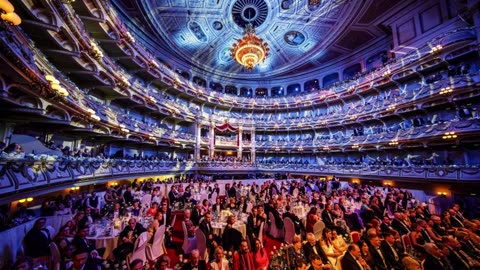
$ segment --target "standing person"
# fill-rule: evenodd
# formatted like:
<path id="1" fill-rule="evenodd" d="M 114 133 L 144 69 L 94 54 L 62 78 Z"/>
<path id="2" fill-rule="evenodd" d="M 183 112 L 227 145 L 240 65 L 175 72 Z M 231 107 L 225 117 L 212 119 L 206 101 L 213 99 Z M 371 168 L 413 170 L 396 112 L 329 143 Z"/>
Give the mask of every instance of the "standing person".
<path id="1" fill-rule="evenodd" d="M 234 254 L 233 259 L 233 270 L 255 270 L 255 266 L 254 262 L 253 255 L 249 250 L 247 241 L 246 240 L 242 240 L 240 244 L 240 250 Z"/>
<path id="2" fill-rule="evenodd" d="M 25 245 L 25 255 L 35 259 L 41 257 L 45 257 L 50 256 L 50 250 L 49 245 L 52 240 L 49 231 L 45 228 L 46 220 L 45 218 L 40 218 L 36 220 L 36 221 L 32 229 L 26 234 L 24 239 Z"/>
<path id="3" fill-rule="evenodd" d="M 258 270 L 266 270 L 268 269 L 269 261 L 268 255 L 259 239 L 255 239 L 254 254 L 254 259 L 255 269 Z"/>

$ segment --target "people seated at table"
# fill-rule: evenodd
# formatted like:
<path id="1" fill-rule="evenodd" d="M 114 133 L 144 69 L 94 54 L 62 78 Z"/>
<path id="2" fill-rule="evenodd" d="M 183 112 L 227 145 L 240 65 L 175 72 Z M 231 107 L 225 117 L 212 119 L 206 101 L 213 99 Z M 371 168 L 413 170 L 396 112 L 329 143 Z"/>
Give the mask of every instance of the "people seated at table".
<path id="1" fill-rule="evenodd" d="M 182 198 L 185 204 L 197 205 L 197 201 L 193 199 L 193 197 L 191 193 L 191 189 L 188 185 L 185 189 L 185 193 L 184 191 Z"/>
<path id="2" fill-rule="evenodd" d="M 205 270 L 207 269 L 207 265 L 205 261 L 200 259 L 200 255 L 199 250 L 195 249 L 194 248 L 191 253 L 189 262 L 185 263 L 182 267 L 181 270 Z"/>
<path id="3" fill-rule="evenodd" d="M 128 221 L 128 225 L 123 229 L 119 236 L 119 243 L 120 243 L 116 249 L 114 249 L 114 254 L 116 259 L 120 260 L 124 260 L 129 253 L 133 252 L 135 242 L 138 237 L 142 233 L 146 231 L 142 224 L 136 222 L 136 219 L 132 218 Z"/>
<path id="4" fill-rule="evenodd" d="M 221 201 L 221 198 L 219 197 L 217 197 L 215 201 L 215 204 L 211 207 L 212 211 L 218 214 L 218 216 L 223 209 L 224 211 L 224 206 Z"/>
<path id="5" fill-rule="evenodd" d="M 124 209 L 121 208 L 121 204 L 119 202 L 115 202 L 117 203 L 114 203 L 114 207 L 109 212 L 109 214 L 113 219 L 121 217 L 125 215 Z"/>
<path id="6" fill-rule="evenodd" d="M 233 270 L 255 270 L 255 264 L 253 256 L 253 254 L 249 249 L 248 244 L 246 240 L 241 240 L 239 250 L 234 253 L 233 258 Z"/>
<path id="7" fill-rule="evenodd" d="M 175 185 L 172 185 L 168 194 L 169 201 L 170 205 L 173 205 L 177 202 L 178 198 L 178 192 Z"/>
<path id="8" fill-rule="evenodd" d="M 221 246 L 217 246 L 219 247 L 214 248 L 214 253 L 213 260 L 214 261 L 210 262 L 210 269 L 213 270 L 229 270 L 229 262 L 224 256 L 224 250 Z"/>
<path id="9" fill-rule="evenodd" d="M 243 212 L 241 213 L 246 213 L 247 207 L 247 202 L 246 202 L 244 197 L 240 197 L 240 198 L 236 204 L 235 210 L 238 211 Z"/>
<path id="10" fill-rule="evenodd" d="M 50 235 L 49 229 L 48 231 L 45 226 L 46 224 L 46 218 L 38 218 L 35 222 L 32 228 L 27 233 L 24 238 L 25 250 L 25 255 L 32 258 L 42 260 L 46 259 L 47 256 L 51 255 L 49 245 L 52 241 L 52 237 L 54 237 Z"/>
<path id="11" fill-rule="evenodd" d="M 241 232 L 234 228 L 233 227 L 236 221 L 236 217 L 232 215 L 227 218 L 227 223 L 223 232 L 222 237 L 222 245 L 225 250 L 230 251 L 234 251 L 238 250 L 242 240 L 242 236 Z"/>
<path id="12" fill-rule="evenodd" d="M 320 244 L 323 249 L 325 253 L 325 254 L 333 267 L 333 269 L 337 269 L 337 258 L 344 253 L 339 250 L 337 250 L 332 241 L 332 230 L 328 228 L 324 228 L 323 232 L 322 233 L 322 237 L 320 241 Z"/>
<path id="13" fill-rule="evenodd" d="M 237 206 L 236 204 L 236 200 L 235 197 L 230 197 L 229 200 L 228 204 L 224 207 L 227 209 L 232 210 L 236 210 Z"/>

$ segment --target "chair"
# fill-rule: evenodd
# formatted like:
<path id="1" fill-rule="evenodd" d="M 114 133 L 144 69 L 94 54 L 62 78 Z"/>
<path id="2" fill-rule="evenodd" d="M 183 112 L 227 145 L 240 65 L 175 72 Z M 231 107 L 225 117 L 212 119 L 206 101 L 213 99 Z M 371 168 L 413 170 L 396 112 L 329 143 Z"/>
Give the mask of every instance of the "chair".
<path id="1" fill-rule="evenodd" d="M 276 225 L 275 219 L 272 213 L 273 212 L 269 212 L 270 225 L 270 229 L 269 234 L 274 238 L 281 238 L 284 236 L 284 232 L 283 228 L 281 229 L 279 229 Z"/>
<path id="2" fill-rule="evenodd" d="M 325 226 L 324 222 L 322 221 L 317 221 L 314 225 L 313 229 L 313 233 L 314 233 L 316 240 L 321 239 L 323 230 L 324 230 Z"/>
<path id="3" fill-rule="evenodd" d="M 142 262 L 146 262 L 146 248 L 148 245 L 148 232 L 142 232 L 136 240 L 134 245 L 134 249 L 132 253 L 128 255 L 126 259 L 127 263 L 129 266 L 131 262 L 137 259 L 144 261 Z"/>
<path id="4" fill-rule="evenodd" d="M 156 261 L 159 257 L 165 253 L 166 253 L 166 250 L 164 245 L 165 229 L 165 225 L 163 225 L 158 227 L 154 235 L 154 239 L 152 244 L 147 246 L 146 251 L 146 255 L 148 260 L 151 261 Z"/>
<path id="5" fill-rule="evenodd" d="M 52 241 L 49 245 L 50 250 L 51 254 L 51 258 L 50 262 L 51 268 L 48 269 L 59 270 L 62 257 L 61 259 L 61 254 L 59 249 L 55 242 Z"/>
<path id="6" fill-rule="evenodd" d="M 142 198 L 141 203 L 142 207 L 150 207 L 150 204 L 152 199 L 152 195 L 150 194 L 145 194 Z"/>
<path id="7" fill-rule="evenodd" d="M 190 254 L 192 250 L 196 247 L 196 238 L 194 237 L 190 237 L 188 236 L 188 232 L 184 221 L 182 221 L 182 226 L 184 234 L 184 242 L 183 240 L 182 248 L 184 252 L 184 254 Z"/>
<path id="8" fill-rule="evenodd" d="M 297 198 L 299 194 L 299 189 L 297 188 L 295 188 L 292 193 L 292 196 L 295 198 Z"/>
<path id="9" fill-rule="evenodd" d="M 359 232 L 355 231 L 353 231 L 349 234 L 351 234 L 351 238 L 353 242 L 354 243 L 355 243 L 360 240 L 360 236 Z"/>
<path id="10" fill-rule="evenodd" d="M 211 196 L 211 197 L 210 201 L 212 205 L 216 203 L 216 199 L 218 196 L 217 192 L 213 192 Z"/>
<path id="11" fill-rule="evenodd" d="M 173 215 L 173 218 L 172 218 L 170 226 L 171 226 L 173 230 L 175 224 L 177 215 Z"/>
<path id="12" fill-rule="evenodd" d="M 410 233 L 404 235 L 402 235 L 401 240 L 406 252 L 410 254 L 411 255 L 413 255 L 413 247 L 410 238 Z"/>
<path id="13" fill-rule="evenodd" d="M 204 260 L 208 262 L 208 255 L 207 248 L 206 237 L 202 230 L 198 229 L 197 229 L 195 233 L 196 237 L 196 247 L 200 254 L 200 259 Z"/>
<path id="14" fill-rule="evenodd" d="M 284 217 L 284 222 L 285 234 L 284 241 L 288 244 L 292 244 L 293 237 L 295 236 L 295 226 L 293 222 L 290 218 L 286 217 L 285 219 Z"/>
<path id="15" fill-rule="evenodd" d="M 260 226 L 258 238 L 263 245 L 263 238 L 264 228 L 265 222 L 262 222 Z"/>

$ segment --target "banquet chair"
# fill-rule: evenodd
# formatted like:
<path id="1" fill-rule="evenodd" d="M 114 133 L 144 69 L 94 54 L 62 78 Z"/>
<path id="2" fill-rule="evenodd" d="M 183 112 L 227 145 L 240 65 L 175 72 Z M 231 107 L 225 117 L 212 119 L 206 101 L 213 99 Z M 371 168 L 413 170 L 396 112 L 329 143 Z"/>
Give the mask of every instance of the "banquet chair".
<path id="1" fill-rule="evenodd" d="M 194 237 L 190 237 L 188 236 L 188 232 L 184 221 L 182 221 L 182 226 L 184 234 L 184 240 L 182 246 L 182 248 L 184 252 L 184 254 L 190 254 L 193 249 L 195 249 L 196 245 L 196 238 Z"/>
<path id="2" fill-rule="evenodd" d="M 283 228 L 281 229 L 277 228 L 277 227 L 274 216 L 273 215 L 270 211 L 269 213 L 270 223 L 270 229 L 269 234 L 274 238 L 281 238 L 284 236 L 284 232 Z"/>
<path id="3" fill-rule="evenodd" d="M 60 251 L 56 243 L 52 241 L 49 245 L 51 256 L 50 263 L 50 267 L 49 269 L 55 270 L 59 270 L 60 268 L 60 264 L 62 259 Z"/>
<path id="4" fill-rule="evenodd" d="M 152 198 L 152 195 L 150 194 L 146 194 L 142 197 L 141 204 L 143 208 L 148 207 L 150 207 L 151 202 Z"/>
<path id="5" fill-rule="evenodd" d="M 299 189 L 297 188 L 295 188 L 292 193 L 292 196 L 295 198 L 297 198 L 299 194 Z"/>
<path id="6" fill-rule="evenodd" d="M 146 248 L 148 245 L 148 232 L 142 232 L 136 240 L 134 246 L 133 252 L 127 255 L 126 261 L 128 266 L 129 264 L 135 260 L 138 259 L 143 260 L 141 261 L 146 262 Z"/>
<path id="7" fill-rule="evenodd" d="M 293 237 L 295 236 L 295 227 L 293 222 L 290 218 L 286 217 L 285 219 L 284 217 L 284 222 L 285 234 L 284 241 L 288 244 L 292 244 Z"/>
<path id="8" fill-rule="evenodd" d="M 146 255 L 148 260 L 151 261 L 155 261 L 162 255 L 166 253 L 165 244 L 164 246 L 165 229 L 165 225 L 160 225 L 157 229 L 153 237 L 154 237 L 153 242 L 152 244 L 147 246 L 146 249 Z"/>
<path id="9" fill-rule="evenodd" d="M 217 192 L 213 192 L 211 196 L 211 197 L 210 201 L 212 205 L 216 203 L 216 199 L 218 196 Z"/>
<path id="10" fill-rule="evenodd" d="M 314 225 L 313 230 L 314 236 L 315 234 L 315 239 L 320 240 L 322 236 L 322 233 L 325 227 L 325 223 L 322 221 L 317 221 Z"/>
<path id="11" fill-rule="evenodd" d="M 356 231 L 353 231 L 349 234 L 351 234 L 351 238 L 353 242 L 354 243 L 355 243 L 360 240 L 360 233 Z"/>
<path id="12" fill-rule="evenodd" d="M 198 229 L 197 229 L 195 233 L 196 241 L 196 249 L 199 251 L 200 255 L 200 259 L 208 262 L 208 255 L 207 248 L 206 237 L 202 230 Z"/>
<path id="13" fill-rule="evenodd" d="M 173 218 L 172 218 L 170 226 L 171 226 L 173 230 L 175 224 L 177 215 L 173 215 Z"/>
<path id="14" fill-rule="evenodd" d="M 264 228 L 265 222 L 262 222 L 260 226 L 258 238 L 263 245 L 263 240 Z"/>

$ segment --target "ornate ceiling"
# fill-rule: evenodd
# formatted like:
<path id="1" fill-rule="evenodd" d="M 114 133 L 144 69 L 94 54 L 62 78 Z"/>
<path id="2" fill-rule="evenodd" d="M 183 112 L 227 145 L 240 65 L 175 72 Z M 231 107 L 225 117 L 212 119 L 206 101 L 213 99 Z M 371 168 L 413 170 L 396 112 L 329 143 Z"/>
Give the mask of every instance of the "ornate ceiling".
<path id="1" fill-rule="evenodd" d="M 382 18 L 394 5 L 398 1 L 378 0 L 250 0 L 147 0 L 143 1 L 113 0 L 118 13 L 122 16 L 132 32 L 152 50 L 157 50 L 159 59 L 187 72 L 204 76 L 237 79 L 257 79 L 265 80 L 290 76 L 294 73 L 308 72 L 319 68 L 331 61 L 352 55 L 354 51 L 367 46 L 389 35 L 388 28 L 382 25 Z M 247 23 L 251 23 L 256 27 L 257 35 L 267 41 L 270 47 L 270 55 L 264 63 L 249 72 L 231 59 L 230 54 L 231 44 L 242 36 L 243 28 Z"/>

